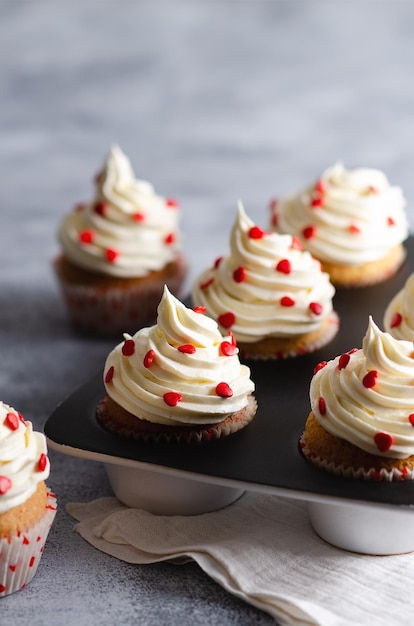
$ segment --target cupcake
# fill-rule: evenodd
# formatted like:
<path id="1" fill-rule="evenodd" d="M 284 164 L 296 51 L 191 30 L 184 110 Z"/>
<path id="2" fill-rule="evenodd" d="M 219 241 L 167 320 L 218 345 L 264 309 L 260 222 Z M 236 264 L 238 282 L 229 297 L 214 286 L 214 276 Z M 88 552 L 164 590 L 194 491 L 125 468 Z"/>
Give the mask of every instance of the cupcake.
<path id="1" fill-rule="evenodd" d="M 0 401 L 0 598 L 21 589 L 31 581 L 37 570 L 48 533 L 56 513 L 56 500 L 53 494 L 46 488 L 45 481 L 48 477 L 50 469 L 45 436 L 41 433 L 33 431 L 31 422 L 25 420 L 17 410 Z"/>
<path id="2" fill-rule="evenodd" d="M 387 332 L 397 339 L 414 341 L 414 272 L 407 279 L 403 287 L 392 299 L 389 303 L 385 311 L 384 318 L 384 327 Z"/>
<path id="3" fill-rule="evenodd" d="M 186 265 L 180 251 L 180 239 L 178 229 L 180 211 L 176 201 L 158 196 L 150 183 L 135 178 L 130 162 L 118 147 L 113 147 L 107 157 L 102 170 L 97 176 L 95 197 L 92 202 L 81 204 L 62 219 L 58 233 L 59 240 L 62 252 L 54 262 L 54 267 L 72 322 L 78 330 L 95 335 L 111 336 L 155 322 L 156 309 L 166 283 L 173 293 L 179 293 L 186 274 Z"/>
<path id="4" fill-rule="evenodd" d="M 390 185 L 385 175 L 378 170 L 362 168 L 347 170 L 339 163 L 325 171 L 319 179 L 301 191 L 279 202 L 273 200 L 270 205 L 272 227 L 279 232 L 294 234 L 300 239 L 304 247 L 322 262 L 324 270 L 330 274 L 331 280 L 337 287 L 358 287 L 383 281 L 394 274 L 404 261 L 406 253 L 402 242 L 408 237 L 408 225 L 404 209 L 406 203 L 400 188 Z"/>
<path id="5" fill-rule="evenodd" d="M 396 340 L 389 333 L 381 332 L 370 317 L 362 348 L 351 350 L 328 362 L 319 363 L 310 384 L 310 400 L 311 408 L 301 440 L 302 451 L 307 459 L 326 471 L 347 477 L 390 481 L 412 479 L 414 475 L 414 345 L 411 341 Z"/>
<path id="6" fill-rule="evenodd" d="M 142 328 L 133 336 L 124 333 L 124 340 L 111 351 L 106 360 L 104 371 L 105 396 L 97 407 L 97 418 L 103 426 L 122 436 L 157 441 L 197 442 L 219 438 L 234 433 L 247 425 L 253 418 L 256 412 L 256 402 L 253 395 L 254 385 L 250 377 L 250 369 L 245 365 L 240 364 L 237 347 L 232 336 L 222 336 L 216 323 L 205 315 L 202 308 L 188 309 L 165 288 L 158 309 L 157 323 L 153 326 Z"/>
<path id="7" fill-rule="evenodd" d="M 230 235 L 230 252 L 228 256 L 219 258 L 211 267 L 201 273 L 193 285 L 192 295 L 194 304 L 206 307 L 207 314 L 217 321 L 222 332 L 231 331 L 236 339 L 242 357 L 252 359 L 294 356 L 312 351 L 330 342 L 338 330 L 339 320 L 333 308 L 332 300 L 335 290 L 329 279 L 329 275 L 321 270 L 320 263 L 303 249 L 298 239 L 291 235 L 265 232 L 246 215 L 243 206 L 239 203 L 235 221 Z"/>

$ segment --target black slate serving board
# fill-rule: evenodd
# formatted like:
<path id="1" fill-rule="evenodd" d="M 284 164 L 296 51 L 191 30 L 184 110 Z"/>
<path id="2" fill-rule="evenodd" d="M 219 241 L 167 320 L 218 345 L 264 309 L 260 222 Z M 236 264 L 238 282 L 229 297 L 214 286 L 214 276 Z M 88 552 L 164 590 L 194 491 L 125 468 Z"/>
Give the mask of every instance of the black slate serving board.
<path id="1" fill-rule="evenodd" d="M 347 479 L 330 475 L 312 466 L 301 454 L 298 441 L 309 411 L 309 384 L 315 364 L 323 360 L 328 360 L 354 347 L 360 347 L 371 314 L 379 327 L 383 330 L 383 316 L 386 306 L 414 269 L 414 237 L 406 241 L 407 259 L 396 275 L 381 284 L 366 288 L 337 290 L 333 303 L 341 321 L 340 329 L 335 339 L 327 346 L 311 354 L 277 361 L 248 362 L 256 385 L 255 395 L 259 406 L 256 417 L 247 428 L 227 438 L 200 444 L 160 444 L 129 441 L 104 430 L 95 419 L 95 406 L 104 394 L 101 372 L 61 403 L 46 422 L 45 431 L 50 446 L 68 454 L 97 455 L 115 457 L 148 463 L 155 466 L 180 470 L 229 482 L 240 483 L 251 490 L 262 489 L 305 499 L 312 494 L 324 498 L 343 498 L 370 503 L 383 503 L 399 505 L 414 505 L 414 481 L 395 483 L 382 483 Z"/>

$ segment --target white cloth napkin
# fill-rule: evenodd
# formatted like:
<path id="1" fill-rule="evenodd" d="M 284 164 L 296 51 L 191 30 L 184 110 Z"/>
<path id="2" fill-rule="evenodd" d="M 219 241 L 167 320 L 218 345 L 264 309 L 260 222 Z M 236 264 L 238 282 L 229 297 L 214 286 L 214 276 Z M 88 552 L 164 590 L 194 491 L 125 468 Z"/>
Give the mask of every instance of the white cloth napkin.
<path id="1" fill-rule="evenodd" d="M 99 550 L 130 563 L 145 564 L 169 560 L 177 562 L 194 559 L 205 572 L 232 594 L 267 612 L 283 625 L 357 626 L 367 625 L 386 626 L 414 624 L 414 554 L 390 556 L 364 556 L 336 549 L 321 540 L 311 528 L 304 503 L 269 495 L 245 493 L 237 502 L 216 512 L 193 516 L 157 516 L 144 511 L 125 507 L 115 498 L 103 498 L 87 503 L 68 503 L 67 512 L 80 522 L 74 527 L 84 538 Z"/>

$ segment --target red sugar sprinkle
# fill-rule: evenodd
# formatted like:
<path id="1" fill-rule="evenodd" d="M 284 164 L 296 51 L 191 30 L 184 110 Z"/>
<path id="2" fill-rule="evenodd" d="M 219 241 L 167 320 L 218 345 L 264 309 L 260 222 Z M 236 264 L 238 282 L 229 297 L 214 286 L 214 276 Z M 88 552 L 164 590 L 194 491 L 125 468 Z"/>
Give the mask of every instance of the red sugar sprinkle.
<path id="1" fill-rule="evenodd" d="M 271 219 L 271 223 L 272 227 L 276 228 L 278 226 L 279 222 L 279 216 L 277 213 L 273 213 Z"/>
<path id="2" fill-rule="evenodd" d="M 2 584 L 0 584 L 0 593 L 2 593 L 6 591 L 6 587 Z"/>
<path id="3" fill-rule="evenodd" d="M 175 208 L 179 206 L 179 204 L 175 199 L 171 198 L 167 198 L 166 200 L 166 204 L 168 207 Z"/>
<path id="4" fill-rule="evenodd" d="M 401 323 L 403 319 L 401 314 L 397 312 L 393 314 L 390 325 L 392 329 L 393 328 L 400 326 Z"/>
<path id="5" fill-rule="evenodd" d="M 94 206 L 94 212 L 99 215 L 102 216 L 104 216 L 106 212 L 107 206 L 104 202 L 96 202 Z"/>
<path id="6" fill-rule="evenodd" d="M 17 564 L 13 564 L 15 565 L 9 565 L 9 567 L 10 571 L 15 572 L 17 567 Z"/>
<path id="7" fill-rule="evenodd" d="M 223 397 L 225 398 L 230 397 L 234 394 L 230 386 L 225 382 L 220 382 L 216 387 L 215 391 L 218 396 Z"/>
<path id="8" fill-rule="evenodd" d="M 132 217 L 134 221 L 138 222 L 142 222 L 144 219 L 144 214 L 139 212 L 135 212 Z"/>
<path id="9" fill-rule="evenodd" d="M 222 256 L 221 256 L 217 258 L 214 263 L 214 267 L 216 270 L 219 266 L 224 257 Z"/>
<path id="10" fill-rule="evenodd" d="M 317 302 L 312 302 L 309 304 L 309 308 L 313 314 L 318 315 L 319 315 L 322 313 L 323 309 L 323 305 Z"/>
<path id="11" fill-rule="evenodd" d="M 85 230 L 79 233 L 79 241 L 85 244 L 90 244 L 93 242 L 94 238 L 94 232 L 90 230 Z"/>
<path id="12" fill-rule="evenodd" d="M 340 370 L 345 369 L 348 364 L 350 360 L 350 356 L 348 353 L 344 353 L 339 357 L 338 366 L 338 370 Z"/>
<path id="13" fill-rule="evenodd" d="M 413 413 L 408 416 L 408 419 L 412 426 L 414 427 L 414 413 Z"/>
<path id="14" fill-rule="evenodd" d="M 108 248 L 105 253 L 107 261 L 111 263 L 115 262 L 116 258 L 120 255 L 119 254 L 115 249 L 109 248 Z"/>
<path id="15" fill-rule="evenodd" d="M 313 226 L 312 225 L 305 227 L 302 231 L 302 233 L 305 239 L 310 239 L 314 237 L 316 233 L 316 228 Z"/>
<path id="16" fill-rule="evenodd" d="M 291 264 L 289 260 L 287 259 L 282 259 L 277 263 L 276 267 L 276 271 L 278 271 L 285 274 L 290 274 L 291 272 Z"/>
<path id="17" fill-rule="evenodd" d="M 316 365 L 313 371 L 314 375 L 315 374 L 322 369 L 327 365 L 327 361 L 322 361 Z"/>
<path id="18" fill-rule="evenodd" d="M 112 380 L 114 375 L 114 366 L 111 366 L 108 370 L 105 376 L 105 383 L 109 384 Z"/>
<path id="19" fill-rule="evenodd" d="M 301 242 L 298 237 L 294 236 L 292 236 L 291 248 L 294 249 L 301 251 L 303 250 L 303 247 Z"/>
<path id="20" fill-rule="evenodd" d="M 350 355 L 358 351 L 358 348 L 355 347 L 348 351 L 348 355 L 349 353 Z"/>
<path id="21" fill-rule="evenodd" d="M 211 278 L 205 281 L 199 285 L 200 289 L 204 290 L 208 288 L 214 281 L 214 277 L 211 277 Z"/>
<path id="22" fill-rule="evenodd" d="M 387 219 L 387 223 L 390 227 L 395 225 L 395 221 L 392 217 L 388 217 Z"/>
<path id="23" fill-rule="evenodd" d="M 393 442 L 393 438 L 390 434 L 383 432 L 379 432 L 374 436 L 374 440 L 376 445 L 379 450 L 379 451 L 384 452 L 388 451 L 391 447 Z"/>
<path id="24" fill-rule="evenodd" d="M 320 179 L 316 182 L 315 187 L 315 191 L 322 194 L 325 193 L 326 189 L 326 187 L 325 182 L 321 179 Z"/>
<path id="25" fill-rule="evenodd" d="M 318 402 L 318 408 L 321 415 L 325 415 L 326 413 L 326 403 L 323 397 L 319 397 Z"/>
<path id="26" fill-rule="evenodd" d="M 272 211 L 277 208 L 278 203 L 278 199 L 276 198 L 272 198 L 269 203 L 269 207 Z"/>
<path id="27" fill-rule="evenodd" d="M 180 353 L 190 354 L 194 354 L 196 351 L 196 349 L 194 345 L 190 344 L 183 344 L 178 347 L 178 351 L 182 352 Z"/>
<path id="28" fill-rule="evenodd" d="M 29 562 L 29 567 L 33 567 L 35 560 L 35 556 L 32 556 Z"/>
<path id="29" fill-rule="evenodd" d="M 170 233 L 165 237 L 164 242 L 168 245 L 169 245 L 175 242 L 175 237 L 174 233 Z"/>
<path id="30" fill-rule="evenodd" d="M 227 341 L 223 341 L 220 345 L 220 351 L 223 356 L 232 356 L 236 354 L 237 354 L 238 350 L 236 345 Z"/>
<path id="31" fill-rule="evenodd" d="M 243 266 L 239 266 L 233 273 L 233 280 L 238 283 L 240 283 L 244 281 L 246 277 L 246 272 L 244 267 Z"/>
<path id="32" fill-rule="evenodd" d="M 42 472 L 46 469 L 48 460 L 46 454 L 42 453 L 39 458 L 38 465 L 37 467 L 38 471 Z"/>
<path id="33" fill-rule="evenodd" d="M 182 399 L 182 395 L 180 393 L 176 392 L 167 392 L 163 395 L 163 399 L 165 403 L 169 406 L 173 407 L 177 405 Z"/>
<path id="34" fill-rule="evenodd" d="M 283 296 L 280 300 L 280 305 L 284 307 L 290 307 L 295 305 L 295 300 L 288 296 Z"/>
<path id="35" fill-rule="evenodd" d="M 152 364 L 155 356 L 155 351 L 151 349 L 145 354 L 143 361 L 144 366 L 145 368 L 149 368 Z"/>
<path id="36" fill-rule="evenodd" d="M 225 328 L 229 328 L 234 325 L 235 321 L 235 314 L 231 312 L 227 312 L 220 315 L 219 314 L 218 320 L 219 324 Z"/>
<path id="37" fill-rule="evenodd" d="M 254 226 L 252 227 L 251 227 L 248 233 L 248 236 L 252 239 L 261 239 L 264 237 L 265 233 L 259 226 Z"/>
<path id="38" fill-rule="evenodd" d="M 4 423 L 12 430 L 14 431 L 18 429 L 19 427 L 19 419 L 17 415 L 13 413 L 9 412 L 6 416 Z"/>
<path id="39" fill-rule="evenodd" d="M 312 198 L 311 202 L 311 206 L 314 207 L 321 207 L 323 204 L 322 198 L 319 196 Z"/>
<path id="40" fill-rule="evenodd" d="M 364 377 L 362 381 L 362 383 L 366 388 L 370 388 L 374 387 L 377 381 L 378 377 L 378 371 L 374 370 L 370 370 Z"/>
<path id="41" fill-rule="evenodd" d="M 354 224 L 351 224 L 348 228 L 349 232 L 351 232 L 353 234 L 359 234 L 361 231 L 359 227 Z"/>
<path id="42" fill-rule="evenodd" d="M 201 305 L 194 307 L 193 310 L 195 313 L 204 314 L 206 313 L 206 307 Z"/>
<path id="43" fill-rule="evenodd" d="M 233 346 L 237 346 L 237 343 L 234 334 L 230 331 L 228 331 L 227 336 L 229 336 L 231 338 L 231 342 Z"/>
<path id="44" fill-rule="evenodd" d="M 9 491 L 12 486 L 12 482 L 11 481 L 8 477 L 4 476 L 0 476 L 0 495 L 4 495 L 5 494 Z"/>
<path id="45" fill-rule="evenodd" d="M 131 356 L 134 354 L 135 350 L 135 343 L 133 339 L 126 339 L 122 347 L 122 354 L 125 356 Z"/>

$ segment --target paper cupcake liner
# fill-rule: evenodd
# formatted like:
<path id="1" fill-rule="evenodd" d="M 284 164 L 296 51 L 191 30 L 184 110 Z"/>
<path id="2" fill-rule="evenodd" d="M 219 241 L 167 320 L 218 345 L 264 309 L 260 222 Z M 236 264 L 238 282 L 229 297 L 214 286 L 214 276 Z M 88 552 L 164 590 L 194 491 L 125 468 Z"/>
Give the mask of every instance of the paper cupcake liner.
<path id="1" fill-rule="evenodd" d="M 186 266 L 184 262 L 179 261 L 179 267 L 175 276 L 169 277 L 167 281 L 156 280 L 130 286 L 105 289 L 98 287 L 74 284 L 64 280 L 58 273 L 57 276 L 67 309 L 70 320 L 76 329 L 87 335 L 107 337 L 122 335 L 123 331 L 133 334 L 142 327 L 154 324 L 156 320 L 158 304 L 162 296 L 165 283 L 174 295 L 178 295 L 180 291 L 186 272 Z"/>
<path id="2" fill-rule="evenodd" d="M 324 321 L 326 322 L 324 332 L 311 341 L 303 345 L 292 346 L 291 348 L 266 354 L 259 351 L 254 350 L 253 343 L 251 349 L 243 347 L 247 345 L 238 344 L 241 359 L 252 360 L 269 360 L 284 359 L 292 357 L 296 357 L 313 352 L 330 343 L 337 333 L 339 328 L 340 321 L 336 312 L 332 311 Z"/>
<path id="3" fill-rule="evenodd" d="M 396 251 L 395 258 L 391 259 L 388 265 L 385 265 L 382 270 L 376 267 L 377 262 L 370 262 L 365 264 L 375 268 L 375 272 L 367 275 L 364 265 L 357 266 L 355 273 L 358 275 L 353 278 L 347 278 L 340 276 L 341 272 L 341 265 L 336 266 L 336 270 L 325 269 L 331 276 L 331 281 L 337 289 L 350 289 L 373 286 L 379 283 L 384 282 L 395 275 L 406 259 L 406 251 L 401 244 Z M 385 259 L 378 259 L 378 264 L 382 263 Z"/>
<path id="4" fill-rule="evenodd" d="M 330 473 L 347 478 L 392 482 L 393 481 L 405 481 L 414 479 L 414 470 L 405 467 L 403 471 L 396 467 L 389 470 L 382 468 L 379 470 L 372 467 L 368 469 L 361 467 L 346 466 L 346 465 L 333 462 L 329 462 L 311 451 L 307 445 L 303 433 L 299 442 L 302 453 L 306 459 L 316 466 Z"/>
<path id="5" fill-rule="evenodd" d="M 57 505 L 55 495 L 48 491 L 46 508 L 42 517 L 28 528 L 7 537 L 0 538 L 0 597 L 6 596 L 18 591 L 27 585 L 36 574 L 48 534 L 56 514 Z"/>
<path id="6" fill-rule="evenodd" d="M 122 428 L 108 418 L 99 416 L 99 404 L 97 410 L 98 420 L 104 427 L 118 435 L 128 438 L 147 442 L 164 443 L 183 443 L 190 444 L 219 439 L 234 433 L 240 430 L 249 424 L 255 416 L 257 409 L 257 404 L 256 400 L 253 396 L 249 396 L 246 410 L 240 419 L 225 421 L 215 424 L 209 425 L 205 427 L 201 426 L 193 430 L 189 429 L 185 430 L 174 430 L 159 432 L 147 432 Z"/>

